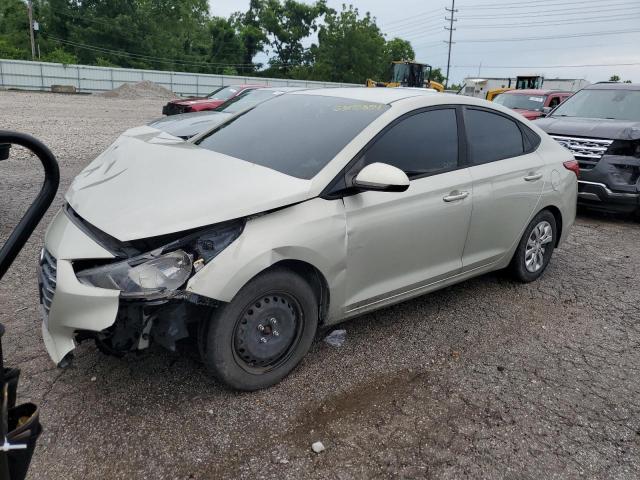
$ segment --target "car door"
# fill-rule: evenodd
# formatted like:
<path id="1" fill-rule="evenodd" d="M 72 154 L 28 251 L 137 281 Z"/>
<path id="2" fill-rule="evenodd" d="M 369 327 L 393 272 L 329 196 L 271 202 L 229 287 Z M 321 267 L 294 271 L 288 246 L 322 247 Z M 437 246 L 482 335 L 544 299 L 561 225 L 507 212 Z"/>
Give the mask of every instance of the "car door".
<path id="1" fill-rule="evenodd" d="M 541 196 L 546 177 L 545 162 L 535 151 L 540 140 L 528 127 L 509 116 L 496 111 L 477 107 L 464 107 L 464 125 L 466 134 L 469 169 L 473 184 L 474 203 L 468 236 L 463 255 L 463 270 L 467 271 L 495 262 L 502 258 L 520 238 L 523 230 L 535 212 Z"/>
<path id="2" fill-rule="evenodd" d="M 562 102 L 563 98 L 560 94 L 552 94 L 550 95 L 549 95 L 545 103 L 545 107 L 548 107 L 549 109 L 553 109 L 559 105 Z"/>
<path id="3" fill-rule="evenodd" d="M 471 179 L 467 168 L 461 164 L 461 140 L 458 134 L 460 116 L 455 107 L 440 107 L 413 112 L 395 122 L 368 147 L 351 170 L 354 176 L 363 166 L 376 162 L 387 163 L 402 169 L 410 177 L 410 187 L 404 192 L 383 192 L 365 191 L 344 198 L 347 228 L 346 297 L 346 314 L 352 313 L 403 295 L 408 291 L 417 291 L 423 286 L 458 273 L 462 267 L 462 254 L 469 224 L 472 204 Z"/>

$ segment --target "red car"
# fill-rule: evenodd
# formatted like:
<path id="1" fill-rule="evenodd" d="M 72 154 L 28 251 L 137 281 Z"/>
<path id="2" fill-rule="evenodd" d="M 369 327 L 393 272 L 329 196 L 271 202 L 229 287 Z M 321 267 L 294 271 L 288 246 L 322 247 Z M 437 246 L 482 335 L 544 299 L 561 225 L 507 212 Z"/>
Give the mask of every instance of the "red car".
<path id="1" fill-rule="evenodd" d="M 225 102 L 249 90 L 265 87 L 262 85 L 246 85 L 233 85 L 221 87 L 210 94 L 206 97 L 193 97 L 186 99 L 182 99 L 172 100 L 163 107 L 162 113 L 168 115 L 172 115 L 190 112 L 194 112 L 212 110 L 218 107 Z"/>
<path id="2" fill-rule="evenodd" d="M 543 116 L 571 96 L 574 92 L 534 89 L 522 89 L 520 90 L 513 90 L 505 92 L 496 97 L 493 101 L 506 107 L 511 108 L 530 120 L 534 120 Z"/>

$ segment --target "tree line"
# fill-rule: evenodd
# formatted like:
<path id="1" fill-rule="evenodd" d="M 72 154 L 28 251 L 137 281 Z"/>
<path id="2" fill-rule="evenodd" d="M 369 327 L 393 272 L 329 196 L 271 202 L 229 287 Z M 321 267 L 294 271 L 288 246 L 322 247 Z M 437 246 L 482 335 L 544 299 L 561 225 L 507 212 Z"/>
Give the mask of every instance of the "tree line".
<path id="1" fill-rule="evenodd" d="M 39 58 L 44 61 L 93 65 L 225 74 L 234 74 L 357 83 L 362 83 L 368 78 L 388 80 L 390 63 L 394 60 L 414 60 L 415 54 L 410 42 L 399 38 L 387 39 L 370 13 L 362 13 L 351 5 L 343 5 L 340 12 L 328 7 L 325 0 L 309 4 L 294 0 L 251 0 L 247 11 L 234 13 L 228 18 L 210 15 L 208 0 L 33 0 L 33 16 L 38 25 L 36 36 Z M 26 0 L 2 0 L 0 7 L 0 58 L 32 59 Z M 441 72 L 435 68 L 432 78 L 443 81 Z M 267 59 L 261 63 L 255 63 L 256 56 Z"/>

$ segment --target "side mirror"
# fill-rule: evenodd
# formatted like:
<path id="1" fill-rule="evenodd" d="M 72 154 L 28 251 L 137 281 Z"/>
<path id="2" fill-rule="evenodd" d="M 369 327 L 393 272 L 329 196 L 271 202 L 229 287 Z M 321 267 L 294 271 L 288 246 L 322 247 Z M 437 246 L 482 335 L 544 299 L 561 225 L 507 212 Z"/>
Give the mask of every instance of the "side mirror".
<path id="1" fill-rule="evenodd" d="M 402 192 L 408 189 L 410 182 L 408 177 L 403 171 L 396 167 L 382 163 L 373 163 L 364 167 L 356 176 L 353 181 L 353 185 L 358 188 L 365 190 L 393 192 Z"/>
<path id="2" fill-rule="evenodd" d="M 553 109 L 553 108 L 548 106 L 544 106 L 542 110 L 542 115 L 540 115 L 544 117 L 547 116 Z"/>

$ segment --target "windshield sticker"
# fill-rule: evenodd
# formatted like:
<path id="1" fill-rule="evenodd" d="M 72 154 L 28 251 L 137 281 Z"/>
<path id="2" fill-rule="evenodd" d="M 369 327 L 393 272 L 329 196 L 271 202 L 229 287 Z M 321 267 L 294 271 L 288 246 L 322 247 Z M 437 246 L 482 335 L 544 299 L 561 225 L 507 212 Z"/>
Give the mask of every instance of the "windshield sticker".
<path id="1" fill-rule="evenodd" d="M 545 100 L 541 97 L 529 97 L 529 100 L 532 101 L 538 102 L 542 102 Z"/>
<path id="2" fill-rule="evenodd" d="M 351 105 L 337 105 L 334 107 L 334 111 L 339 112 L 344 111 L 342 112 L 353 111 L 379 111 L 384 109 L 384 104 L 353 104 Z"/>

